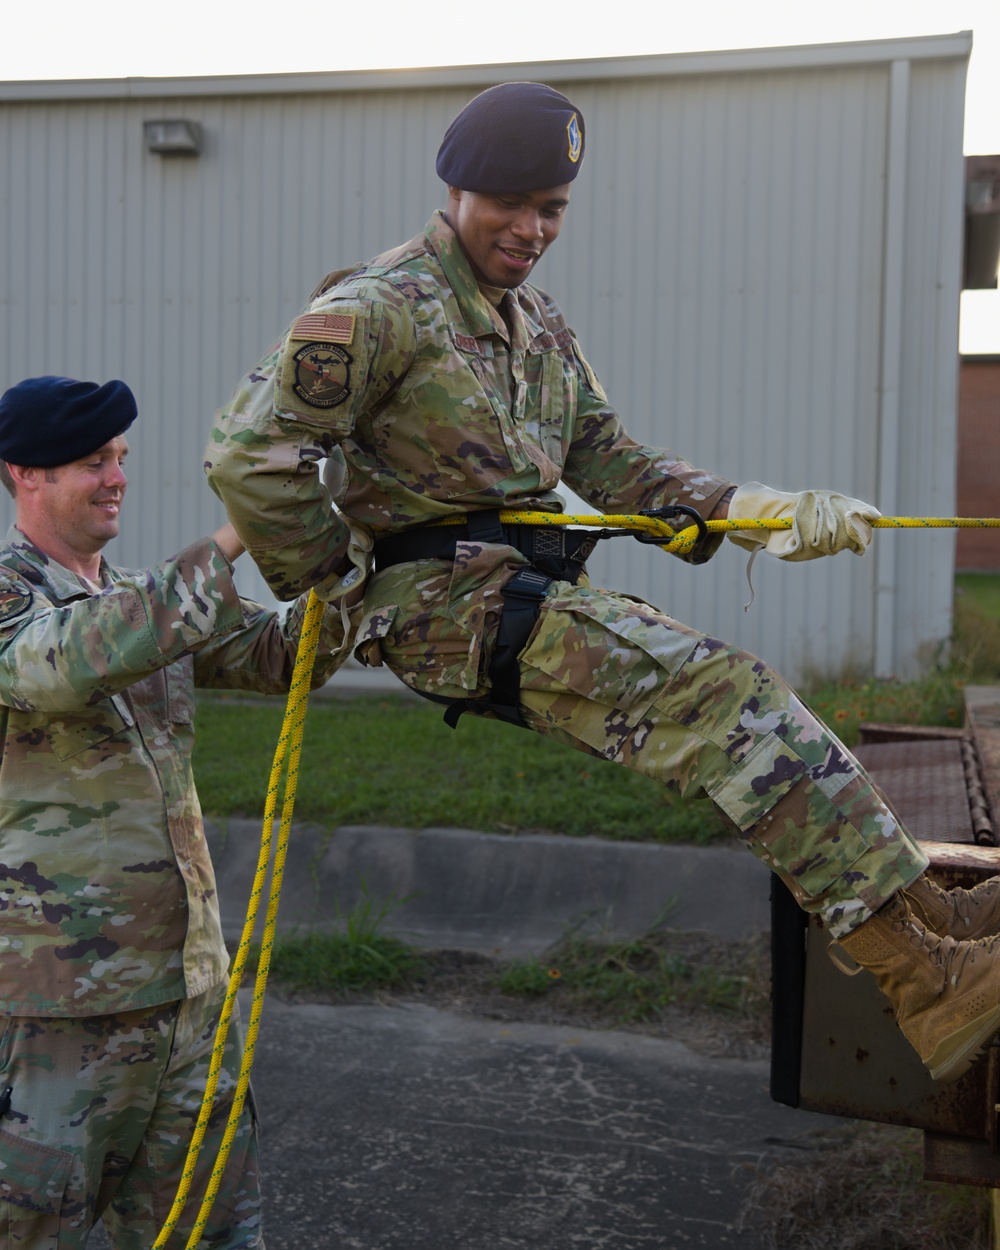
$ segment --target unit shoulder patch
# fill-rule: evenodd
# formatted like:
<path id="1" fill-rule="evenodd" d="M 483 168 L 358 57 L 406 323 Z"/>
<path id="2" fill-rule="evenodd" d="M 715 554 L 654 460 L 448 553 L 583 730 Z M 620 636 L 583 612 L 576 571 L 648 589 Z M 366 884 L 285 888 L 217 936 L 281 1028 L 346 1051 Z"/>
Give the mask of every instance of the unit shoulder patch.
<path id="1" fill-rule="evenodd" d="M 0 628 L 14 621 L 24 614 L 31 606 L 33 597 L 30 591 L 7 581 L 0 581 Z"/>
<path id="2" fill-rule="evenodd" d="M 294 370 L 294 378 L 291 382 L 291 389 L 303 403 L 315 408 L 332 408 L 344 402 L 350 394 L 350 372 L 353 358 L 347 351 L 333 343 L 323 340 L 310 342 L 293 353 L 291 363 Z"/>

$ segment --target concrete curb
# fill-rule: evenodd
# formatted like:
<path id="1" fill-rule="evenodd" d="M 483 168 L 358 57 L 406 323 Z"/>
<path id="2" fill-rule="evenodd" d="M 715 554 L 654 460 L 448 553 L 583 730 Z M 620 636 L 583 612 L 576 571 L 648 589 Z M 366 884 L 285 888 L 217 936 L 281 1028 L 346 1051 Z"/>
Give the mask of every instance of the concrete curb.
<path id="1" fill-rule="evenodd" d="M 384 928 L 415 944 L 514 955 L 539 954 L 574 929 L 615 939 L 638 936 L 663 919 L 673 928 L 707 931 L 736 940 L 769 928 L 769 873 L 743 848 L 660 845 L 545 835 L 495 835 L 448 828 L 409 829 L 344 825 L 332 831 L 305 824 L 295 827 L 288 847 L 278 931 L 333 925 L 367 893 L 376 905 L 394 903 Z M 260 840 L 260 822 L 233 818 L 223 823 L 205 822 L 217 874 L 226 939 L 239 939 L 252 887 Z"/>

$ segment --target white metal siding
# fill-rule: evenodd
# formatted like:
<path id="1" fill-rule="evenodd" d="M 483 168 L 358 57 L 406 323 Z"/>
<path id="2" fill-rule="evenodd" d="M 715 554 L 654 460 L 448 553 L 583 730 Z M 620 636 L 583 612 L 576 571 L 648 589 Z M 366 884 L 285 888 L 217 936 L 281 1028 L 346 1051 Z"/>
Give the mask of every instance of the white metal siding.
<path id="1" fill-rule="evenodd" d="M 590 272 L 565 250 L 550 253 L 539 281 L 559 293 L 597 370 L 635 438 L 674 447 L 698 465 L 786 489 L 825 484 L 867 498 L 876 497 L 875 456 L 885 116 L 885 69 L 863 67 L 621 84 L 607 104 L 603 83 L 580 108 L 598 121 L 591 131 L 590 197 L 574 196 L 568 239 L 586 213 Z M 636 587 L 677 616 L 779 661 L 786 669 L 840 667 L 848 657 L 862 669 L 869 663 L 872 579 L 866 563 L 847 558 L 812 567 L 756 562 L 754 580 L 760 592 L 749 615 L 744 613 L 746 556 L 728 543 L 708 568 L 692 569 L 651 554 L 638 544 L 619 543 L 592 562 L 596 578 Z M 638 142 L 631 138 L 633 117 L 648 119 Z"/>
<path id="2" fill-rule="evenodd" d="M 199 468 L 213 408 L 296 313 L 320 276 L 413 236 L 445 197 L 432 166 L 449 119 L 481 87 L 508 77 L 545 77 L 573 98 L 587 120 L 587 156 L 562 236 L 539 266 L 535 280 L 556 295 L 633 437 L 673 448 L 703 467 L 789 489 L 828 485 L 880 503 L 887 512 L 946 513 L 952 510 L 962 182 L 962 113 L 968 38 L 935 41 L 446 71 L 184 82 L 153 84 L 58 84 L 7 84 L 0 98 L 0 384 L 42 372 L 129 380 L 143 413 L 130 437 L 135 453 L 125 531 L 112 554 L 125 564 L 146 564 L 217 525 L 222 516 Z M 756 604 L 744 615 L 746 557 L 729 543 L 709 566 L 694 570 L 624 538 L 605 545 L 592 561 L 593 579 L 646 596 L 680 618 L 758 652 L 797 679 L 810 670 L 907 672 L 949 629 L 953 536 L 882 533 L 874 556 L 792 566 L 756 561 Z M 142 120 L 177 115 L 201 122 L 207 142 L 198 159 L 158 157 L 143 150 Z M 261 586 L 243 560 L 239 572 L 247 590 Z"/>

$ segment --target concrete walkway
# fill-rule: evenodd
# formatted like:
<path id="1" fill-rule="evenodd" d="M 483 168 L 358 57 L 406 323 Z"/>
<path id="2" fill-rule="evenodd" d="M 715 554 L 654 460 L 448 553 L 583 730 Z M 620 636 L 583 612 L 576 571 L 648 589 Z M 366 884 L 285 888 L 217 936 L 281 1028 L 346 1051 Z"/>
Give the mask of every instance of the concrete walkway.
<path id="1" fill-rule="evenodd" d="M 794 1140 L 828 1118 L 792 1110 L 769 1101 L 766 1063 L 704 1059 L 680 1044 L 612 1031 L 586 1031 L 464 1018 L 422 1006 L 370 1007 L 270 1004 L 266 1008 L 253 1081 L 263 1126 L 268 1250 L 570 1250 L 689 1250 L 694 1247 L 764 1250 L 757 1238 L 734 1227 L 754 1167 L 803 1157 Z"/>

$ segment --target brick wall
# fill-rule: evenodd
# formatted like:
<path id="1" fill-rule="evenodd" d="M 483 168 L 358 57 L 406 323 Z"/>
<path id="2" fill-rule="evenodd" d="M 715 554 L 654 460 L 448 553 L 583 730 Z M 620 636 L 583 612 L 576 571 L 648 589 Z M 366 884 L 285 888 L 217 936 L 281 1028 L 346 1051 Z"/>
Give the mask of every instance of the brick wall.
<path id="1" fill-rule="evenodd" d="M 962 357 L 960 372 L 958 428 L 959 437 L 957 491 L 958 516 L 1000 517 L 1000 356 Z M 1000 570 L 1000 529 L 958 531 L 956 565 L 959 570 Z"/>

